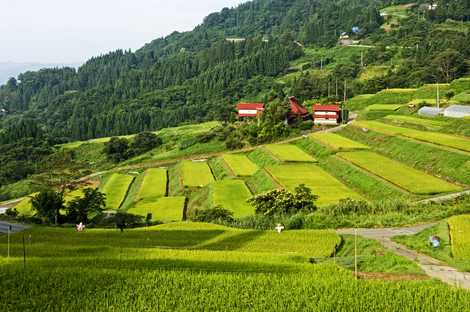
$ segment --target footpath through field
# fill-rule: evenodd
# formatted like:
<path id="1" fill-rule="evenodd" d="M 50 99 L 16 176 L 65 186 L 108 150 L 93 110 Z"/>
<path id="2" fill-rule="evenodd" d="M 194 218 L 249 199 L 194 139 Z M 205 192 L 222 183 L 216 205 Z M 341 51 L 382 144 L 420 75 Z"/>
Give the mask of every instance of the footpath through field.
<path id="1" fill-rule="evenodd" d="M 437 223 L 431 223 L 410 227 L 374 229 L 339 229 L 337 232 L 341 234 L 355 235 L 356 231 L 358 235 L 371 239 L 377 240 L 379 242 L 385 247 L 398 255 L 409 259 L 417 263 L 430 277 L 438 279 L 448 284 L 466 289 L 470 289 L 470 273 L 466 272 L 460 272 L 454 268 L 446 265 L 440 261 L 429 256 L 419 253 L 393 241 L 392 238 L 396 236 L 409 235 L 414 235 L 426 229 L 435 225 Z"/>

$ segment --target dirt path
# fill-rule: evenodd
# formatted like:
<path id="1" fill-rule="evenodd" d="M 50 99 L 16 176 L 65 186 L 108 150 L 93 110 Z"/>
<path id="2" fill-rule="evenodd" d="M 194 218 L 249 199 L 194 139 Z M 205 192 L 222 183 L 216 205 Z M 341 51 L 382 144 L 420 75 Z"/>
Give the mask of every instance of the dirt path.
<path id="1" fill-rule="evenodd" d="M 338 234 L 346 234 L 353 235 L 357 232 L 358 235 L 379 241 L 383 246 L 395 253 L 417 263 L 430 277 L 438 279 L 448 284 L 466 289 L 470 289 L 470 273 L 466 272 L 460 272 L 454 268 L 446 265 L 440 261 L 429 256 L 419 253 L 393 241 L 392 238 L 396 236 L 407 235 L 414 235 L 426 229 L 435 225 L 437 223 L 431 223 L 410 227 L 378 229 L 342 229 L 338 230 Z"/>
<path id="2" fill-rule="evenodd" d="M 418 204 L 424 204 L 435 203 L 439 203 L 455 199 L 459 198 L 460 196 L 469 195 L 470 195 L 470 190 L 465 190 L 465 191 L 449 194 L 426 199 L 415 203 Z"/>

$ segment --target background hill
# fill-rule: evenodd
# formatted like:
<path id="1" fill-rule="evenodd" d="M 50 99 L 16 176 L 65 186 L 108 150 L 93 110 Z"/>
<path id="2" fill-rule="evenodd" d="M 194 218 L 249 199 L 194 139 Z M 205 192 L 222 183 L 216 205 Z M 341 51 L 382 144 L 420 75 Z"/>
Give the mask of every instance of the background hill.
<path id="1" fill-rule="evenodd" d="M 38 138 L 48 137 L 58 142 L 134 133 L 145 130 L 154 130 L 187 122 L 199 122 L 205 120 L 230 120 L 233 103 L 241 99 L 267 101 L 277 98 L 283 99 L 287 94 L 299 95 L 302 99 L 326 97 L 329 84 L 333 81 L 351 80 L 348 95 L 374 92 L 387 87 L 417 86 L 438 80 L 447 82 L 463 75 L 470 55 L 468 41 L 470 12 L 468 4 L 453 0 L 440 0 L 436 10 L 429 10 L 424 1 L 312 0 L 256 0 L 234 8 L 211 14 L 195 30 L 184 33 L 174 33 L 167 37 L 155 40 L 134 53 L 127 51 L 117 51 L 91 59 L 77 70 L 72 68 L 48 69 L 21 74 L 17 80 L 12 79 L 0 89 L 0 107 L 10 112 L 0 120 L 2 129 L 1 141 L 5 143 L 32 136 Z M 356 53 L 345 53 L 334 49 L 342 32 L 369 47 Z M 308 69 L 316 68 L 320 63 L 329 66 L 329 71 L 320 73 Z M 283 76 L 296 71 L 293 79 L 279 80 Z M 369 65 L 366 70 L 361 66 L 361 51 L 363 65 Z"/>

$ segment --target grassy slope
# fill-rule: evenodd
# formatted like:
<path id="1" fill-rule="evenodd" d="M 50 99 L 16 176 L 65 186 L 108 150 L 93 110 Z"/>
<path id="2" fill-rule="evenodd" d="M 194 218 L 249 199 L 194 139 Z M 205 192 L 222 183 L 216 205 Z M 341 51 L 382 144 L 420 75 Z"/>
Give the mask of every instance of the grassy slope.
<path id="1" fill-rule="evenodd" d="M 452 250 L 447 221 L 442 221 L 437 225 L 412 236 L 402 236 L 394 238 L 394 240 L 407 246 L 413 249 L 423 253 L 440 260 L 463 271 L 470 271 L 470 260 L 463 260 L 455 259 L 452 255 Z M 441 238 L 441 247 L 437 248 L 432 248 L 429 244 L 429 236 L 436 235 Z"/>

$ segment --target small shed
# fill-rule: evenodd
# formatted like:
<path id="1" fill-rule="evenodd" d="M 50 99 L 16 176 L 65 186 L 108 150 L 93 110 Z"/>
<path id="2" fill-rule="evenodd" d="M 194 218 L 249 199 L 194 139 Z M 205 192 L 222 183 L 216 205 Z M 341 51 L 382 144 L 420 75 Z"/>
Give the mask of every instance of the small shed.
<path id="1" fill-rule="evenodd" d="M 237 106 L 238 116 L 241 117 L 258 117 L 264 110 L 264 104 L 262 103 L 238 103 Z"/>
<path id="2" fill-rule="evenodd" d="M 317 104 L 312 106 L 313 116 L 315 125 L 339 125 L 341 121 L 341 109 L 339 105 L 323 105 Z"/>
<path id="3" fill-rule="evenodd" d="M 442 113 L 442 109 L 435 107 L 425 106 L 418 110 L 418 115 L 429 117 L 435 117 L 441 114 Z"/>
<path id="4" fill-rule="evenodd" d="M 470 106 L 458 105 L 453 105 L 451 106 L 450 106 L 444 110 L 444 115 L 445 117 L 456 118 L 462 118 L 469 117 L 470 115 Z"/>

